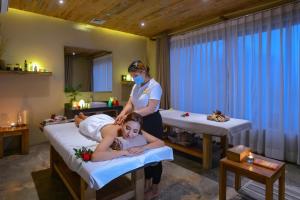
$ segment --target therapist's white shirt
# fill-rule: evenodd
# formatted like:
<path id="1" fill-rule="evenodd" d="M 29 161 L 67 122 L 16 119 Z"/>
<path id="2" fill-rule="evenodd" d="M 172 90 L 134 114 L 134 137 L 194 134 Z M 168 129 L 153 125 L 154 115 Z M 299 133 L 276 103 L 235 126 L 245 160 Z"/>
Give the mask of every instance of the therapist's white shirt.
<path id="1" fill-rule="evenodd" d="M 162 89 L 159 83 L 154 80 L 155 79 L 150 79 L 146 84 L 142 86 L 138 86 L 135 84 L 132 89 L 130 96 L 134 107 L 134 111 L 139 109 L 144 108 L 148 105 L 150 99 L 158 100 L 159 102 L 155 110 L 155 112 L 158 111 L 160 103 L 160 101 L 162 93 Z"/>

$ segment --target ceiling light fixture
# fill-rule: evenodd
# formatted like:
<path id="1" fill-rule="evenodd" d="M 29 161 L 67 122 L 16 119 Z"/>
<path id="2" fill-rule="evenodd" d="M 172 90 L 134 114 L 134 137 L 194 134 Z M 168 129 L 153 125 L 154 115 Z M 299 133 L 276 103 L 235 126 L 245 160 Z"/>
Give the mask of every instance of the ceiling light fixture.
<path id="1" fill-rule="evenodd" d="M 72 55 L 75 56 L 77 54 L 74 52 L 72 52 Z"/>
<path id="2" fill-rule="evenodd" d="M 59 4 L 63 4 L 65 2 L 63 0 L 59 0 Z"/>
<path id="3" fill-rule="evenodd" d="M 141 22 L 140 25 L 142 27 L 146 26 L 145 25 L 145 22 Z"/>
<path id="4" fill-rule="evenodd" d="M 100 25 L 104 24 L 106 21 L 107 20 L 97 18 L 93 18 L 90 22 L 90 23 Z"/>

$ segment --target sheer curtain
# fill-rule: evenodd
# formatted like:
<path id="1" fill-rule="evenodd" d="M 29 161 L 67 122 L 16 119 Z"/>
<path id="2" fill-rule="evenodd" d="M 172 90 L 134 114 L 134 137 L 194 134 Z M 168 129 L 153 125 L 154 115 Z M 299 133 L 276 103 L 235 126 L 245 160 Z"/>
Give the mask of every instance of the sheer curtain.
<path id="1" fill-rule="evenodd" d="M 278 8 L 261 12 L 246 16 L 181 36 L 171 38 L 171 88 L 172 106 L 178 109 L 204 113 L 210 112 L 216 108 L 220 109 L 232 117 L 248 119 L 252 121 L 253 128 L 250 135 L 250 142 L 243 136 L 234 138 L 233 144 L 248 144 L 256 151 L 270 157 L 300 163 L 300 53 L 300 2 L 282 6 Z M 193 54 L 189 53 L 199 46 L 208 45 L 218 41 L 222 40 L 224 62 L 220 62 L 219 54 L 211 54 L 212 50 L 208 55 L 199 50 Z M 181 78 L 183 71 L 177 71 L 184 68 L 186 72 L 185 77 L 191 77 L 198 76 L 197 81 L 188 84 L 184 82 L 181 89 L 176 81 Z M 209 30 L 213 27 L 217 29 L 222 38 L 214 39 L 214 34 Z M 219 104 L 215 102 L 215 98 L 213 94 L 218 95 L 222 98 Z M 198 60 L 208 60 L 213 61 L 207 65 L 204 65 Z M 193 94 L 195 99 L 191 98 L 182 94 Z M 184 41 L 186 45 L 177 46 Z M 180 63 L 183 60 L 189 60 L 189 62 Z M 207 38 L 212 38 L 208 44 Z M 218 84 L 212 84 L 213 80 Z M 194 33 L 195 37 L 191 37 Z"/>
<path id="2" fill-rule="evenodd" d="M 171 37 L 170 63 L 171 75 L 170 73 L 171 87 L 171 107 L 182 110 L 205 113 L 210 113 L 217 108 L 227 112 L 226 102 L 227 104 L 227 96 L 226 91 L 227 77 L 225 55 L 225 45 L 224 41 L 225 37 L 225 30 L 224 25 L 220 24 L 206 28 L 181 36 Z"/>

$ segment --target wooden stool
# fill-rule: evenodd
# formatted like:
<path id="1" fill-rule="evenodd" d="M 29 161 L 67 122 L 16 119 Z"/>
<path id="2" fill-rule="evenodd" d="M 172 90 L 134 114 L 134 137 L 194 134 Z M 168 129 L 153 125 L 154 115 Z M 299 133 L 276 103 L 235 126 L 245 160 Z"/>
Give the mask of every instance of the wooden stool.
<path id="1" fill-rule="evenodd" d="M 6 128 L 0 127 L 0 158 L 4 157 L 3 156 L 4 147 L 3 142 L 4 137 L 7 137 L 21 135 L 21 140 L 22 140 L 21 144 L 21 148 L 22 154 L 28 154 L 29 148 L 29 130 L 27 126 L 23 126 L 21 127 L 10 127 Z"/>
<path id="2" fill-rule="evenodd" d="M 219 200 L 226 200 L 226 188 L 227 170 L 231 171 L 231 172 L 235 173 L 235 189 L 240 190 L 241 176 L 249 177 L 248 178 L 266 185 L 266 200 L 273 200 L 273 183 L 279 178 L 279 200 L 284 200 L 285 192 L 285 163 L 275 160 L 263 157 L 263 156 L 256 155 L 252 154 L 254 155 L 254 159 L 257 158 L 271 162 L 276 163 L 279 165 L 277 169 L 273 170 L 263 167 L 252 164 L 248 164 L 246 161 L 240 162 L 230 161 L 227 157 L 223 158 L 220 162 L 220 166 L 219 189 Z"/>

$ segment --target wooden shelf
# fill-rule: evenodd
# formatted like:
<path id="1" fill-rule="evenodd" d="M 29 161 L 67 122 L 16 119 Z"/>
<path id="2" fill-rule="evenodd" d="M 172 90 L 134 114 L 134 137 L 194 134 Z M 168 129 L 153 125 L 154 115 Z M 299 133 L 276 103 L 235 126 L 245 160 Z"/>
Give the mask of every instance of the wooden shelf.
<path id="1" fill-rule="evenodd" d="M 186 147 L 182 145 L 174 143 L 173 143 L 168 139 L 164 139 L 165 144 L 170 147 L 181 152 L 183 152 L 196 157 L 198 158 L 202 158 L 203 156 L 203 154 L 201 150 L 197 148 L 193 147 Z"/>
<path id="2" fill-rule="evenodd" d="M 133 85 L 134 83 L 134 81 L 121 81 L 121 84 L 128 85 Z"/>
<path id="3" fill-rule="evenodd" d="M 25 71 L 10 71 L 0 70 L 0 74 L 12 74 L 27 75 L 29 74 L 36 75 L 51 76 L 52 74 L 52 72 L 41 72 Z"/>

